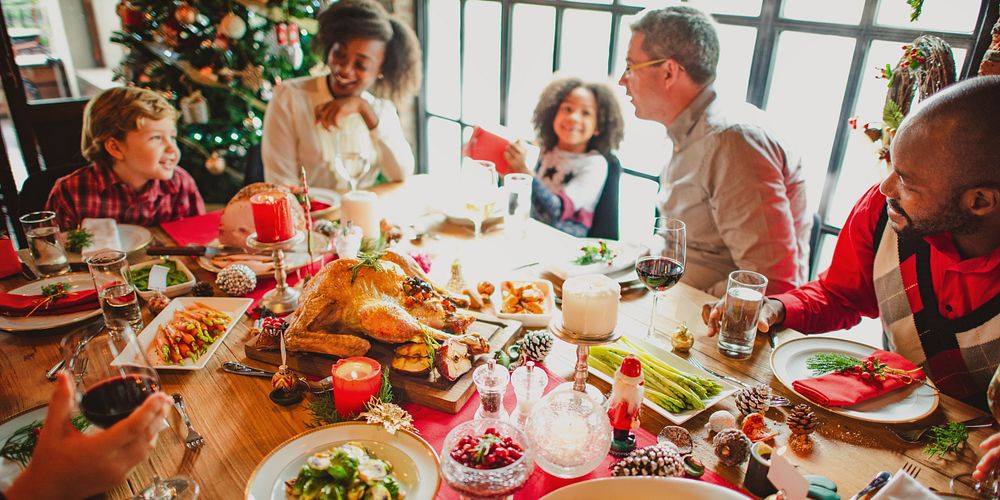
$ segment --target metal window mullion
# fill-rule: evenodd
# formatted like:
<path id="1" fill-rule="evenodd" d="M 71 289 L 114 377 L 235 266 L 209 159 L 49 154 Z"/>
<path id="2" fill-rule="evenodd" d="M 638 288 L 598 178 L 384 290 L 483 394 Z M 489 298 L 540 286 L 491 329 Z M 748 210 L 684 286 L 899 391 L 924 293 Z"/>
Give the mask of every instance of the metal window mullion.
<path id="1" fill-rule="evenodd" d="M 564 10 L 563 7 L 556 7 L 554 23 L 555 25 L 553 32 L 553 48 L 552 67 L 553 73 L 559 70 L 561 61 L 560 53 L 561 51 L 561 40 Z"/>
<path id="2" fill-rule="evenodd" d="M 609 52 L 607 70 L 609 77 L 612 77 L 614 72 L 614 66 L 617 55 L 618 42 L 621 20 L 622 15 L 612 12 L 610 37 L 609 44 Z M 614 4 L 618 4 L 618 0 L 614 0 Z"/>
<path id="3" fill-rule="evenodd" d="M 428 153 L 427 120 L 428 115 L 427 106 L 427 82 L 428 76 L 427 71 L 422 71 L 421 76 L 422 80 L 420 89 L 417 96 L 416 108 L 417 118 L 416 128 L 418 149 L 418 158 L 417 173 L 428 173 L 429 158 Z M 416 9 L 415 15 L 416 33 L 422 45 L 422 68 L 428 68 L 429 52 L 425 40 L 429 39 L 428 8 L 425 4 Z"/>
<path id="4" fill-rule="evenodd" d="M 465 63 L 465 46 L 464 42 L 465 30 L 465 13 L 467 2 L 466 0 L 459 0 L 459 88 L 458 97 L 460 105 L 459 107 L 458 122 L 464 122 L 464 81 Z"/>
<path id="5" fill-rule="evenodd" d="M 510 94 L 511 76 L 511 71 L 512 33 L 513 29 L 512 22 L 512 10 L 513 8 L 511 0 L 501 0 L 501 13 L 500 66 L 500 109 L 499 120 L 501 125 L 507 126 L 508 102 Z"/>
<path id="6" fill-rule="evenodd" d="M 747 101 L 763 109 L 766 105 L 766 98 L 772 70 L 772 63 L 776 47 L 778 35 L 775 24 L 780 10 L 780 0 L 763 0 L 761 11 L 758 21 L 757 32 L 746 97 Z"/>

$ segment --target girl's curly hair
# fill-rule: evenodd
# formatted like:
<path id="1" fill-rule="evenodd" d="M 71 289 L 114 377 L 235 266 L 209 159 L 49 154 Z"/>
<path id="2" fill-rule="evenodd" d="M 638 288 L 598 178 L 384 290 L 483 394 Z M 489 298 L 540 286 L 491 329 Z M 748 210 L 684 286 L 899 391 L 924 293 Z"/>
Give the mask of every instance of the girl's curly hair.
<path id="1" fill-rule="evenodd" d="M 412 29 L 387 12 L 379 3 L 373 0 L 340 0 L 327 8 L 318 15 L 319 28 L 313 42 L 313 50 L 325 61 L 333 45 L 360 38 L 381 40 L 386 43 L 385 56 L 380 71 L 382 77 L 375 81 L 372 90 L 373 94 L 400 103 L 416 94 L 422 82 L 421 51 L 417 38 Z"/>
<path id="2" fill-rule="evenodd" d="M 588 142 L 587 147 L 588 151 L 593 150 L 606 154 L 619 147 L 624 135 L 624 121 L 617 101 L 611 89 L 605 84 L 593 82 L 585 82 L 578 78 L 564 78 L 552 81 L 542 92 L 533 114 L 533 123 L 544 151 L 553 150 L 557 145 L 559 140 L 553 127 L 553 122 L 558 112 L 559 107 L 569 93 L 578 88 L 585 88 L 593 94 L 597 103 L 597 121 L 595 134 Z"/>

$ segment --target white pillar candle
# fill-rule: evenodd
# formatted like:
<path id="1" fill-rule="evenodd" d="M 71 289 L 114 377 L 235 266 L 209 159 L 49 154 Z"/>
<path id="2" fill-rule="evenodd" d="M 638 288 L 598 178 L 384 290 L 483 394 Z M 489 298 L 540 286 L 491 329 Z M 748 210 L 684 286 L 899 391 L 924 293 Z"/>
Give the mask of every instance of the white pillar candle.
<path id="1" fill-rule="evenodd" d="M 581 337 L 594 338 L 607 337 L 616 328 L 621 291 L 618 283 L 604 275 L 586 275 L 567 279 L 564 283 L 562 289 L 563 301 L 562 299 L 563 328 Z"/>
<path id="2" fill-rule="evenodd" d="M 363 237 L 376 239 L 380 237 L 380 222 L 376 206 L 377 200 L 377 195 L 369 191 L 352 191 L 343 195 L 341 202 L 340 217 L 341 224 L 345 224 L 349 221 L 362 229 Z"/>

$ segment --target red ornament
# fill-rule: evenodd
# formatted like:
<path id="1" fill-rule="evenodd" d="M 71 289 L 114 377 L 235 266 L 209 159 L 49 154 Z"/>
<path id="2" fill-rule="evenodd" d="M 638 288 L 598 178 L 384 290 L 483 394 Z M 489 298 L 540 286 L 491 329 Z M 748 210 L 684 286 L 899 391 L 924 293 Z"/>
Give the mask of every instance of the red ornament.
<path id="1" fill-rule="evenodd" d="M 286 23 L 278 23 L 275 28 L 277 43 L 280 46 L 284 46 L 288 44 L 288 29 Z"/>

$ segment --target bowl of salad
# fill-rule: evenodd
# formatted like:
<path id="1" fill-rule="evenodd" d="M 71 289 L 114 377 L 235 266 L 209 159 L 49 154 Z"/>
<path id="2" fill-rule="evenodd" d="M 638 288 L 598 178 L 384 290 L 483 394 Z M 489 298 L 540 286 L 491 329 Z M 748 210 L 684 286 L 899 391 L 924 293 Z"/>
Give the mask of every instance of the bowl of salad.
<path id="1" fill-rule="evenodd" d="M 155 292 L 149 289 L 149 276 L 153 265 L 160 265 L 168 268 L 166 282 L 167 286 L 162 292 L 169 297 L 175 297 L 190 292 L 195 283 L 195 277 L 188 267 L 178 258 L 149 260 L 132 266 L 130 271 L 133 283 L 140 297 L 147 301 L 154 296 Z"/>

